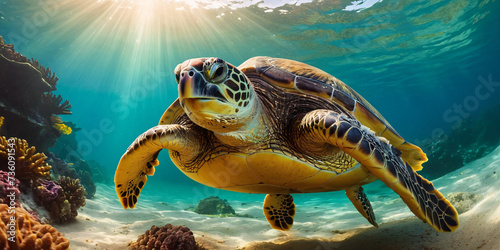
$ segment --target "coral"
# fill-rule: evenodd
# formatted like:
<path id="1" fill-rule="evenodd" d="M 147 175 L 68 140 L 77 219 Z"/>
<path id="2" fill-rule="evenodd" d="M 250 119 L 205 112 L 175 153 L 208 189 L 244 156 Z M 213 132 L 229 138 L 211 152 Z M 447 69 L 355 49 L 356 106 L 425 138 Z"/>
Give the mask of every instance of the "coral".
<path id="1" fill-rule="evenodd" d="M 80 159 L 74 163 L 76 173 L 77 173 L 80 183 L 84 186 L 86 193 L 86 198 L 93 198 L 95 194 L 96 190 L 96 186 L 92 179 L 92 172 L 89 165 L 86 161 Z"/>
<path id="2" fill-rule="evenodd" d="M 46 82 L 52 86 L 52 90 L 55 90 L 56 83 L 59 79 L 55 75 L 48 67 L 46 68 L 42 65 L 40 65 L 38 61 L 34 59 L 29 60 L 24 56 L 14 50 L 14 45 L 10 44 L 6 44 L 0 35 L 0 54 L 6 58 L 13 61 L 25 63 L 29 63 L 29 64 L 40 72 L 42 77 Z"/>
<path id="3" fill-rule="evenodd" d="M 0 214 L 1 218 L 0 223 L 0 249 L 53 249 L 57 250 L 62 249 L 69 249 L 69 241 L 56 229 L 49 225 L 45 225 L 41 224 L 31 217 L 28 212 L 21 208 L 10 209 L 6 204 L 0 204 Z M 15 212 L 15 216 L 11 215 Z"/>
<path id="4" fill-rule="evenodd" d="M 62 99 L 61 95 L 57 95 L 57 96 L 49 92 L 50 93 L 45 93 L 41 95 L 41 100 L 43 107 L 42 112 L 43 112 L 50 115 L 51 114 L 73 114 L 70 110 L 72 106 L 70 105 L 68 100 L 64 101 L 61 105 Z"/>
<path id="5" fill-rule="evenodd" d="M 35 189 L 34 190 L 35 199 L 39 200 L 43 200 L 45 202 L 49 202 L 54 200 L 58 197 L 60 193 L 62 188 L 54 182 L 53 181 L 45 180 L 42 179 L 37 181 L 37 184 Z"/>
<path id="6" fill-rule="evenodd" d="M 8 161 L 14 161 L 13 167 L 15 168 L 16 178 L 20 181 L 22 185 L 26 185 L 27 187 L 31 187 L 33 182 L 40 178 L 50 178 L 50 172 L 51 166 L 44 162 L 47 157 L 46 157 L 44 153 L 35 153 L 35 147 L 29 147 L 27 141 L 16 138 L 11 138 L 7 140 L 5 137 L 0 137 L 0 170 L 9 171 Z"/>
<path id="7" fill-rule="evenodd" d="M 52 167 L 52 172 L 53 174 L 56 178 L 60 176 L 65 176 L 69 177 L 73 179 L 78 179 L 79 177 L 73 167 L 72 168 L 73 164 L 69 164 L 65 161 L 61 159 L 53 153 L 49 151 L 47 161 Z"/>
<path id="8" fill-rule="evenodd" d="M 39 204 L 44 206 L 49 212 L 52 220 L 57 223 L 63 223 L 74 219 L 78 214 L 77 210 L 85 205 L 85 189 L 79 182 L 79 180 L 66 177 L 59 177 L 56 182 L 45 181 L 47 182 L 39 181 L 40 186 L 36 187 L 35 192 L 35 201 Z"/>
<path id="9" fill-rule="evenodd" d="M 0 35 L 0 54 L 7 58 L 7 59 L 19 62 L 28 62 L 28 59 L 19 53 L 15 52 L 14 47 L 14 45 L 10 44 L 5 44 L 5 43 L 2 37 Z"/>
<path id="10" fill-rule="evenodd" d="M 456 193 L 451 193 L 447 195 L 447 198 L 453 205 L 456 209 L 459 214 L 464 213 L 471 209 L 478 203 L 481 198 L 481 196 L 476 194 L 463 192 L 454 192 Z"/>
<path id="11" fill-rule="evenodd" d="M 1 132 L 1 128 L 4 122 L 4 117 L 2 116 L 0 116 L 0 130 Z"/>
<path id="12" fill-rule="evenodd" d="M 8 172 L 0 171 L 0 203 L 3 204 L 7 204 L 13 206 L 19 206 L 19 198 L 20 192 L 18 188 L 19 188 L 19 180 L 18 180 L 14 177 L 9 175 Z"/>
<path id="13" fill-rule="evenodd" d="M 201 214 L 212 215 L 227 216 L 236 215 L 235 211 L 234 210 L 227 201 L 228 200 L 222 200 L 218 197 L 214 196 L 211 196 L 200 201 L 198 205 L 194 210 L 194 212 Z"/>
<path id="14" fill-rule="evenodd" d="M 58 77 L 55 76 L 55 73 L 51 72 L 51 70 L 47 67 L 46 69 L 42 64 L 41 66 L 37 60 L 32 58 L 33 59 L 27 61 L 31 64 L 31 65 L 39 70 L 44 80 L 48 83 L 53 87 L 53 90 L 56 90 L 55 86 L 56 86 L 57 81 L 59 80 Z"/>
<path id="15" fill-rule="evenodd" d="M 177 250 L 175 249 L 184 250 L 193 250 L 198 249 L 194 236 L 190 229 L 184 226 L 175 226 L 168 224 L 162 227 L 152 226 L 151 229 L 146 231 L 145 234 L 139 236 L 136 242 L 132 242 L 129 246 L 133 249 L 160 249 Z"/>
<path id="16" fill-rule="evenodd" d="M 67 126 L 63 123 L 57 123 L 52 126 L 57 129 L 62 134 L 67 135 L 71 134 L 72 130 L 71 128 Z"/>
<path id="17" fill-rule="evenodd" d="M 86 198 L 93 198 L 96 191 L 96 186 L 93 180 L 93 171 L 87 162 L 81 159 L 75 157 L 74 163 L 69 163 L 59 158 L 53 153 L 49 153 L 49 157 L 48 161 L 50 161 L 52 166 L 54 176 L 58 177 L 63 176 L 69 177 L 72 179 L 78 179 L 85 189 L 86 193 Z"/>
<path id="18" fill-rule="evenodd" d="M 86 192 L 84 188 L 80 183 L 78 179 L 72 179 L 68 177 L 59 177 L 57 181 L 64 191 L 67 200 L 70 202 L 72 211 L 73 217 L 76 217 L 78 213 L 77 214 L 77 209 L 81 207 L 85 206 L 85 196 L 84 198 L 85 192 Z"/>

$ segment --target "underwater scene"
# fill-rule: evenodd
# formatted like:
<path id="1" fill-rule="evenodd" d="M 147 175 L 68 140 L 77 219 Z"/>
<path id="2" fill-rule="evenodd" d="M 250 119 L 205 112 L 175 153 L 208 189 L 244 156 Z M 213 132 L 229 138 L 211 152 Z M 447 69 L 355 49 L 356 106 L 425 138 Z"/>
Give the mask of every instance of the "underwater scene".
<path id="1" fill-rule="evenodd" d="M 495 0 L 474 1 L 452 0 L 420 1 L 368 0 L 364 1 L 286 0 L 215 1 L 197 0 L 3 0 L 0 5 L 0 249 L 424 249 L 500 249 L 500 16 L 500 2 Z"/>

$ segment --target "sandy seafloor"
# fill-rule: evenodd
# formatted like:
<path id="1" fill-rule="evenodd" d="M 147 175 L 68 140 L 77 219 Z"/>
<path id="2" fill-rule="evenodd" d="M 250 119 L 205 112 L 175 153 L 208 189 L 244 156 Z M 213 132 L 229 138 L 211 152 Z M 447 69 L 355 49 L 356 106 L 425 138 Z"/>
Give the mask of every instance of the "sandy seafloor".
<path id="1" fill-rule="evenodd" d="M 70 240 L 72 249 L 126 249 L 129 243 L 135 240 L 153 225 L 163 226 L 168 223 L 188 226 L 194 233 L 197 241 L 209 249 L 399 249 L 500 249 L 500 146 L 492 153 L 440 178 L 433 180 L 434 185 L 445 195 L 456 192 L 466 192 L 481 195 L 480 200 L 469 210 L 460 215 L 460 227 L 453 233 L 438 233 L 413 215 L 400 198 L 380 181 L 364 186 L 366 192 L 374 208 L 379 228 L 372 227 L 357 211 L 347 198 L 344 192 L 293 195 L 298 209 L 293 228 L 286 233 L 271 229 L 262 212 L 264 194 L 246 194 L 189 187 L 146 187 L 143 191 L 137 207 L 132 210 L 124 210 L 119 203 L 113 187 L 99 184 L 95 199 L 87 200 L 87 205 L 80 211 L 76 221 L 66 225 L 54 226 Z M 215 195 L 228 200 L 238 214 L 250 214 L 255 218 L 237 217 L 211 217 L 184 210 L 209 195 Z"/>

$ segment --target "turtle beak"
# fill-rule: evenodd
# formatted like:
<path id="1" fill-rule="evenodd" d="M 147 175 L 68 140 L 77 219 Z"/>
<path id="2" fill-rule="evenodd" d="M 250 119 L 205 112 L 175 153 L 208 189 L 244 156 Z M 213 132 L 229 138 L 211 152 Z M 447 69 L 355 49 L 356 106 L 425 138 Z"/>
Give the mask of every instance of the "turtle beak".
<path id="1" fill-rule="evenodd" d="M 176 77 L 178 74 L 178 86 L 179 98 L 182 104 L 184 99 L 198 99 L 205 100 L 207 99 L 212 100 L 216 100 L 224 103 L 228 102 L 222 93 L 221 89 L 215 84 L 210 83 L 206 81 L 201 70 L 203 66 L 203 61 L 199 60 L 196 64 L 192 62 L 196 60 L 192 60 L 187 64 L 190 65 L 177 72 L 179 65 L 176 69 Z M 185 65 L 181 65 L 181 67 Z"/>

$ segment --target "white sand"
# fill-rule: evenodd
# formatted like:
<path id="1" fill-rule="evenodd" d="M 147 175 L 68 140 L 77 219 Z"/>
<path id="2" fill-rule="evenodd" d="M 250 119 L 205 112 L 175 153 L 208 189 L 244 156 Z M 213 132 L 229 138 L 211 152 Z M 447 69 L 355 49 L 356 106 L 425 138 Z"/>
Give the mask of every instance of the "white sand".
<path id="1" fill-rule="evenodd" d="M 219 193 L 220 198 L 227 198 L 238 214 L 250 214 L 256 218 L 232 217 L 226 218 L 208 217 L 184 209 L 197 204 L 193 199 L 195 195 L 189 198 L 165 198 L 164 202 L 156 202 L 163 199 L 151 190 L 144 190 L 137 207 L 132 210 L 124 210 L 119 203 L 113 188 L 99 184 L 95 199 L 87 200 L 87 205 L 80 211 L 76 222 L 65 225 L 54 226 L 70 240 L 72 249 L 122 249 L 153 225 L 162 226 L 168 223 L 187 226 L 194 232 L 196 240 L 208 248 L 225 249 L 243 248 L 248 249 L 326 249 L 341 248 L 430 249 L 500 249 L 500 146 L 494 152 L 432 182 L 445 195 L 455 192 L 467 192 L 482 195 L 481 200 L 470 210 L 460 215 L 460 227 L 455 233 L 438 233 L 415 217 L 396 194 L 379 182 L 365 186 L 365 190 L 373 206 L 380 228 L 373 228 L 356 210 L 342 192 L 294 195 L 297 211 L 294 226 L 288 233 L 271 229 L 263 215 L 262 210 L 263 195 L 254 195 L 225 192 Z"/>

